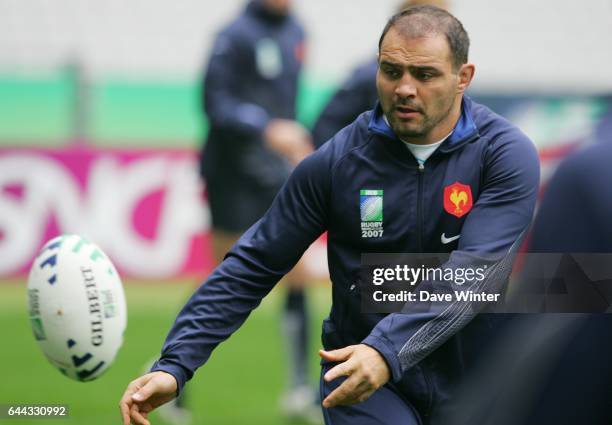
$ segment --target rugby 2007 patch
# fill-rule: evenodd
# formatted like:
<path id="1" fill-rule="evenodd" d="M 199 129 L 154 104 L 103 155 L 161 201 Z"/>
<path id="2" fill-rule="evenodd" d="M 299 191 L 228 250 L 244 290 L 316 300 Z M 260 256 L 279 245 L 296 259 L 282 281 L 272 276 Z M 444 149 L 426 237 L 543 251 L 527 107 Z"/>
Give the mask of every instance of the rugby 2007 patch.
<path id="1" fill-rule="evenodd" d="M 361 228 L 362 238 L 367 238 L 382 237 L 384 229 L 383 228 L 383 190 L 372 190 L 362 189 L 360 192 L 360 206 Z"/>

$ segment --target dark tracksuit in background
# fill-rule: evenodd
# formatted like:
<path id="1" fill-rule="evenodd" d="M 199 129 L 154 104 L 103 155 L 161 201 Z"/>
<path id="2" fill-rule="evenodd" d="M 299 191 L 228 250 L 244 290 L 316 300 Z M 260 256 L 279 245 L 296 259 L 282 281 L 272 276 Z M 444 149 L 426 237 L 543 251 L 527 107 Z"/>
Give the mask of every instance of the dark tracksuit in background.
<path id="1" fill-rule="evenodd" d="M 215 41 L 206 72 L 203 87 L 203 103 L 210 127 L 201 157 L 201 172 L 207 183 L 213 226 L 231 232 L 243 232 L 265 213 L 275 195 L 290 174 L 290 168 L 286 160 L 265 145 L 262 133 L 270 120 L 276 118 L 295 120 L 298 82 L 304 51 L 304 30 L 292 16 L 279 16 L 268 11 L 257 1 L 251 1 L 243 13 L 220 32 Z"/>

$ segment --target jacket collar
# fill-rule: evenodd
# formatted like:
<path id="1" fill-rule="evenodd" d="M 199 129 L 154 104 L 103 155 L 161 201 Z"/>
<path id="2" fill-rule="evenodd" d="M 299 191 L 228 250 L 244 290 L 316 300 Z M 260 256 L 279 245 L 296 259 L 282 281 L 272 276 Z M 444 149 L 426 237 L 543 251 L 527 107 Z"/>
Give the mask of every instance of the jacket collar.
<path id="1" fill-rule="evenodd" d="M 479 136 L 478 130 L 474 122 L 472 115 L 472 101 L 469 97 L 464 95 L 461 108 L 461 115 L 452 133 L 442 144 L 438 150 L 442 152 L 450 152 L 455 150 L 470 142 Z M 382 109 L 378 101 L 369 122 L 368 129 L 372 132 L 393 140 L 400 141 L 391 128 L 384 119 Z"/>

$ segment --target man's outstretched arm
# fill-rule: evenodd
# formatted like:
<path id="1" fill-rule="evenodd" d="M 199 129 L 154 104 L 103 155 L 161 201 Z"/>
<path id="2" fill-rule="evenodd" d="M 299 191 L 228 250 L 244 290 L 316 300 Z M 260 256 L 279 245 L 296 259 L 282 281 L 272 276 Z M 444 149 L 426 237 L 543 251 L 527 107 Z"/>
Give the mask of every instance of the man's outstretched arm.
<path id="1" fill-rule="evenodd" d="M 132 382 L 122 398 L 120 405 L 124 421 L 131 418 L 139 423 L 146 423 L 148 413 L 158 406 L 170 400 L 180 393 L 186 381 L 190 379 L 197 368 L 206 362 L 214 348 L 238 329 L 252 311 L 270 291 L 282 276 L 292 269 L 306 249 L 326 229 L 329 182 L 325 156 L 322 151 L 317 151 L 300 164 L 277 196 L 268 212 L 244 234 L 205 283 L 198 288 L 181 311 L 167 336 L 160 359 L 152 366 L 152 372 Z M 144 393 L 145 399 L 139 399 L 136 393 Z"/>

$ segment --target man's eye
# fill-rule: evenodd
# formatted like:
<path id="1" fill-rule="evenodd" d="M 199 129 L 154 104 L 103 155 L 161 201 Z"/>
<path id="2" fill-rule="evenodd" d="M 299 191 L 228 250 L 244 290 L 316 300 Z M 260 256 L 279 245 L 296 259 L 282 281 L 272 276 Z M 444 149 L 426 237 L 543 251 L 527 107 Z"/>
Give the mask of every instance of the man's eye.
<path id="1" fill-rule="evenodd" d="M 401 76 L 401 72 L 395 69 L 389 68 L 388 68 L 384 70 L 385 74 L 391 78 L 395 79 L 400 77 Z"/>
<path id="2" fill-rule="evenodd" d="M 434 75 L 433 73 L 426 72 L 422 72 L 417 74 L 417 78 L 423 81 L 426 81 L 431 79 L 435 76 Z"/>

